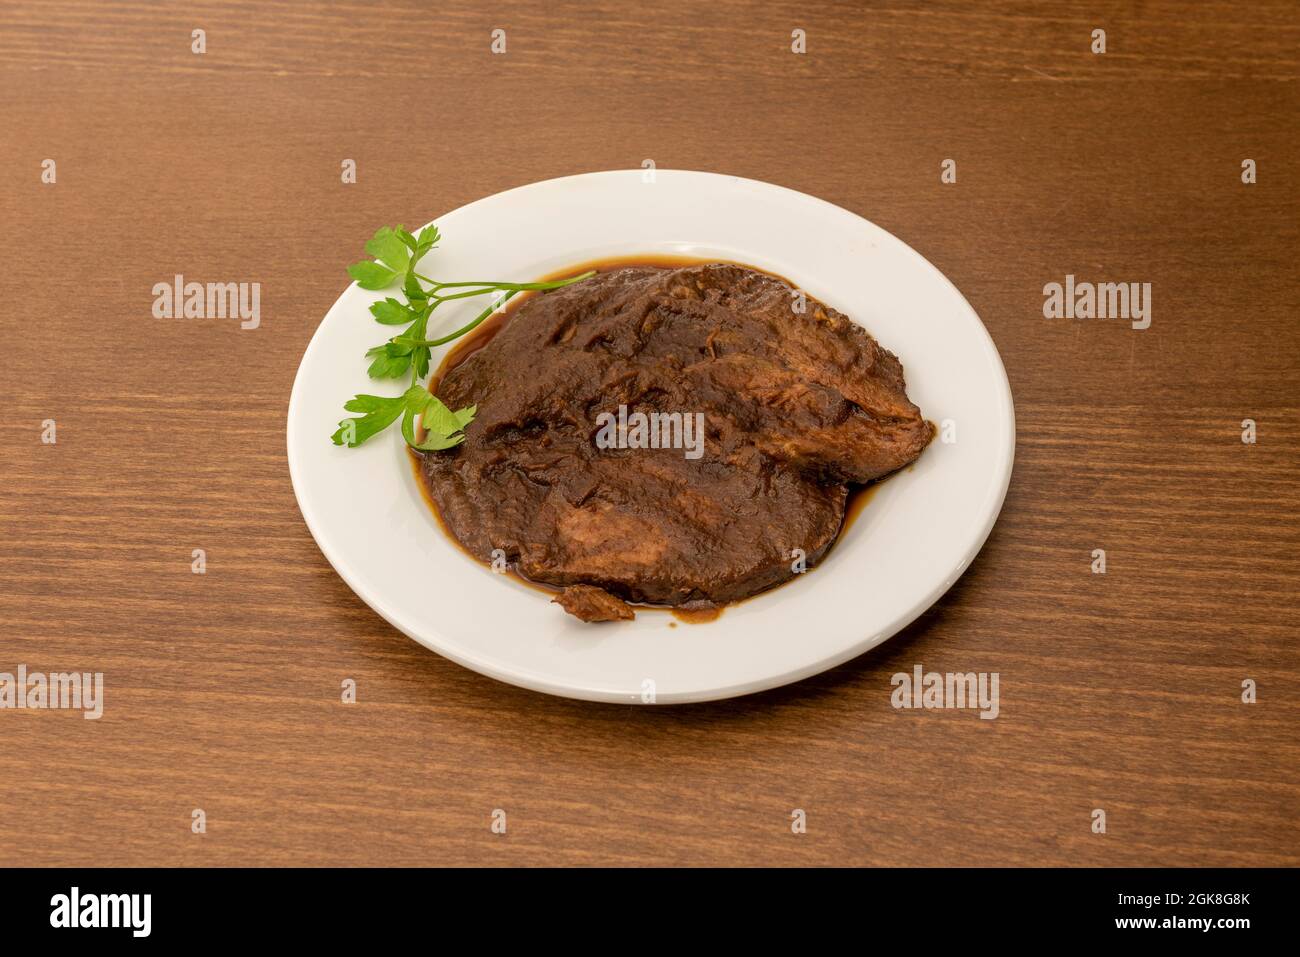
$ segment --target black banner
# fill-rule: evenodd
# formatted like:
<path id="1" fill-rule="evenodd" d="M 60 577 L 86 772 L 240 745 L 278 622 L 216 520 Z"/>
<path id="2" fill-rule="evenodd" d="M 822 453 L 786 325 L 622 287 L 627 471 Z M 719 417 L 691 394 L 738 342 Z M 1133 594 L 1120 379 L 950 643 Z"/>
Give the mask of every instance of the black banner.
<path id="1" fill-rule="evenodd" d="M 900 942 L 963 938 L 969 941 L 1124 938 L 1139 944 L 1208 941 L 1230 947 L 1257 934 L 1286 928 L 1296 870 L 1158 869 L 1110 870 L 690 870 L 646 869 L 611 871 L 582 870 L 102 869 L 66 870 L 33 868 L 0 871 L 0 907 L 7 941 L 64 939 L 77 945 L 236 941 L 250 938 L 336 945 L 345 941 L 404 940 L 415 927 L 460 934 L 536 933 L 539 943 L 562 926 L 566 935 L 592 939 L 660 942 L 689 926 L 761 941 L 778 923 L 819 936 L 849 934 Z"/>

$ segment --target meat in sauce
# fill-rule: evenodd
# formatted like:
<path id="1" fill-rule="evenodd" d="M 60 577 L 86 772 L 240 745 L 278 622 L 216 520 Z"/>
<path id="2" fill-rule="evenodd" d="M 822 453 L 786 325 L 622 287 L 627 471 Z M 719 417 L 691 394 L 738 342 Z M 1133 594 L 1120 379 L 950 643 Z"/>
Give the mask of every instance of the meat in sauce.
<path id="1" fill-rule="evenodd" d="M 850 487 L 874 481 L 916 460 L 933 436 L 933 427 L 907 397 L 901 363 L 861 328 L 833 309 L 810 298 L 799 313 L 791 287 L 771 275 L 733 264 L 715 263 L 673 268 L 637 265 L 619 268 L 523 302 L 488 343 L 449 370 L 436 389 L 449 408 L 478 405 L 464 443 L 450 451 L 425 453 L 420 468 L 448 531 L 473 555 L 488 563 L 499 548 L 525 578 L 563 589 L 555 601 L 585 621 L 632 618 L 631 602 L 700 609 L 737 601 L 794 577 L 796 549 L 811 567 L 830 549 L 842 527 Z M 636 412 L 660 424 L 661 447 L 638 447 Z"/>

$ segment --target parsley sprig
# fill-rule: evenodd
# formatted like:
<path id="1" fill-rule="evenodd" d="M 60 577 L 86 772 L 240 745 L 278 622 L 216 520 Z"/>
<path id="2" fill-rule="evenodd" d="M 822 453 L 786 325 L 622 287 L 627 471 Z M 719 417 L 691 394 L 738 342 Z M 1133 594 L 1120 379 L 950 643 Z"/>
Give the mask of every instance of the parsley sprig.
<path id="1" fill-rule="evenodd" d="M 595 271 L 551 282 L 515 283 L 489 281 L 440 282 L 417 271 L 417 266 L 441 239 L 437 226 L 427 226 L 415 236 L 400 225 L 380 228 L 365 245 L 365 251 L 374 258 L 352 264 L 347 271 L 363 290 L 383 291 L 400 282 L 401 299 L 390 295 L 369 308 L 377 323 L 405 329 L 367 352 L 371 379 L 399 379 L 411 373 L 411 385 L 403 394 L 391 397 L 359 394 L 344 404 L 345 411 L 359 413 L 358 417 L 342 419 L 332 438 L 333 444 L 356 447 L 401 419 L 401 432 L 409 447 L 429 452 L 452 448 L 464 441 L 463 430 L 476 415 L 476 405 L 452 411 L 420 383 L 429 375 L 431 349 L 462 337 L 483 322 L 520 291 L 556 289 L 591 277 Z M 496 300 L 469 323 L 445 335 L 430 339 L 427 327 L 433 311 L 443 303 L 497 292 Z M 416 442 L 416 420 L 427 430 L 423 441 Z"/>

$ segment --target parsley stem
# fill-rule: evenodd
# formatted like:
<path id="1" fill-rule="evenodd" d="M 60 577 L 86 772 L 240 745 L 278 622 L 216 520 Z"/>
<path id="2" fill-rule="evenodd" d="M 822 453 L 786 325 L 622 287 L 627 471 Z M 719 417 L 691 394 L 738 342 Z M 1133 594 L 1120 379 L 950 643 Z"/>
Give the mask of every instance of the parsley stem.
<path id="1" fill-rule="evenodd" d="M 476 289 L 465 292 L 441 296 L 436 294 L 431 298 L 437 302 L 441 302 L 477 296 L 487 293 L 499 290 L 493 287 L 486 287 L 488 288 Z"/>
<path id="2" fill-rule="evenodd" d="M 462 337 L 484 321 L 516 294 L 521 291 L 544 290 L 557 288 L 589 278 L 596 273 L 592 270 L 585 273 L 564 279 L 541 283 L 523 283 L 519 284 L 501 283 L 486 284 L 474 283 L 451 283 L 439 284 L 444 288 L 452 287 L 486 285 L 490 287 L 446 296 L 434 296 L 437 302 L 476 296 L 487 292 L 502 291 L 506 294 L 497 302 L 487 308 L 468 324 L 443 337 L 431 340 L 398 336 L 389 341 L 396 344 L 413 348 L 425 347 L 430 348 L 442 345 Z"/>
<path id="3" fill-rule="evenodd" d="M 411 339 L 400 336 L 390 340 L 397 344 L 414 348 L 425 347 L 431 348 L 445 344 L 465 335 L 492 315 L 498 308 L 515 295 L 518 290 L 510 290 L 500 301 L 485 309 L 474 320 L 457 330 L 445 336 L 433 340 Z"/>
<path id="4" fill-rule="evenodd" d="M 520 283 L 509 283 L 486 281 L 440 282 L 418 273 L 411 273 L 417 278 L 432 284 L 435 288 L 433 292 L 445 288 L 482 287 L 491 287 L 484 291 L 500 290 L 526 291 L 535 290 L 548 290 L 562 287 L 569 284 L 589 278 L 595 274 L 595 270 L 590 270 L 582 274 L 564 279 L 542 282 Z"/>

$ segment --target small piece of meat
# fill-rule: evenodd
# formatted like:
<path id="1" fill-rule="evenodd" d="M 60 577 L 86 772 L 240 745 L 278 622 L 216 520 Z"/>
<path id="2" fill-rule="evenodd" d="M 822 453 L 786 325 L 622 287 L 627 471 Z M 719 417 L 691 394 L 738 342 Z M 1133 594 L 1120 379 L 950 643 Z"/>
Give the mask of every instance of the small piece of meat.
<path id="1" fill-rule="evenodd" d="M 564 610 L 586 622 L 598 622 L 635 619 L 635 612 L 628 604 L 603 589 L 589 585 L 573 585 L 564 589 L 551 601 L 560 605 Z"/>
<path id="2" fill-rule="evenodd" d="M 842 529 L 849 486 L 876 480 L 915 461 L 933 436 L 933 427 L 907 397 L 900 361 L 844 315 L 810 297 L 800 312 L 791 286 L 771 275 L 724 263 L 682 267 L 626 266 L 524 301 L 486 344 L 449 369 L 436 391 L 452 409 L 478 405 L 461 446 L 423 455 L 424 479 L 448 529 L 471 554 L 488 563 L 498 549 L 528 579 L 561 587 L 592 586 L 625 601 L 681 607 L 702 601 L 722 606 L 791 579 L 799 561 L 812 566 L 829 550 Z M 681 448 L 600 448 L 597 418 L 622 406 L 630 412 L 702 415 L 703 454 L 688 459 Z"/>

